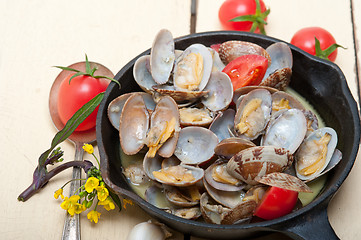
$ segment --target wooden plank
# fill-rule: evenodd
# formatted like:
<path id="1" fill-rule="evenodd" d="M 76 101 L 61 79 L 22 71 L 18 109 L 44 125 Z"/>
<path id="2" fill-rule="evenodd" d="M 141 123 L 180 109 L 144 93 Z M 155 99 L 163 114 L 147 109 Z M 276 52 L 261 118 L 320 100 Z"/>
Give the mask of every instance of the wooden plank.
<path id="1" fill-rule="evenodd" d="M 53 193 L 71 178 L 71 170 L 66 171 L 54 179 L 40 192 L 24 203 L 17 202 L 17 196 L 32 182 L 32 173 L 36 166 L 39 155 L 48 148 L 55 133 L 48 111 L 48 96 L 52 82 L 60 71 L 51 66 L 58 65 L 67 65 L 83 60 L 86 53 L 90 60 L 102 63 L 116 73 L 131 59 L 151 46 L 156 33 L 163 28 L 169 28 L 175 37 L 188 34 L 190 30 L 190 0 L 163 0 L 153 1 L 139 0 L 129 1 L 125 0 L 101 1 L 92 0 L 70 1 L 21 1 L 17 1 L 0 1 L 0 23 L 2 34 L 0 41 L 0 130 L 1 134 L 0 143 L 2 164 L 1 171 L 1 187 L 3 194 L 0 201 L 2 206 L 0 223 L 2 239 L 60 239 L 66 212 L 60 208 L 60 201 L 53 198 Z M 109 212 L 103 211 L 99 224 L 90 223 L 85 215 L 81 214 L 81 229 L 83 239 L 125 239 L 131 228 L 138 223 L 151 218 L 136 206 L 129 206 L 120 213 L 116 211 Z M 66 161 L 74 158 L 74 147 L 67 141 L 62 145 Z M 92 156 L 86 155 L 86 159 L 92 160 Z"/>
<path id="2" fill-rule="evenodd" d="M 324 28 L 331 32 L 338 43 L 348 49 L 338 49 L 338 55 L 335 63 L 339 66 L 345 75 L 350 89 L 357 102 L 359 97 L 357 76 L 355 71 L 357 66 L 360 79 L 360 62 L 361 56 L 357 47 L 358 65 L 356 66 L 352 24 L 351 17 L 350 1 L 325 0 L 311 1 L 313 0 L 295 1 L 271 0 L 265 0 L 266 5 L 271 8 L 271 12 L 268 18 L 268 23 L 266 30 L 268 35 L 274 37 L 287 41 L 290 41 L 294 33 L 300 28 L 312 26 L 319 26 Z M 361 170 L 360 155 L 358 155 L 354 166 L 350 174 L 329 206 L 328 211 L 330 222 L 338 236 L 342 239 L 357 239 L 361 238 L 360 221 L 358 215 L 361 210 L 361 206 L 357 203 L 361 196 L 361 190 L 356 187 L 361 181 Z M 221 26 L 218 19 L 218 10 L 223 1 L 217 0 L 198 0 L 197 24 L 196 31 L 201 32 L 207 31 L 222 30 Z M 360 46 L 361 32 L 360 27 L 361 13 L 361 2 L 352 0 L 354 13 L 356 36 L 356 47 Z"/>

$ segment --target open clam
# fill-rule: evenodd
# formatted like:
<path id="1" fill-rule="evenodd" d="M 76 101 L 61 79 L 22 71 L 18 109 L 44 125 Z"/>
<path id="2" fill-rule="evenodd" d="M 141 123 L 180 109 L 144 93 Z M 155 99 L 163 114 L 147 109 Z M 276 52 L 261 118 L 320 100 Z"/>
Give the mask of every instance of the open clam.
<path id="1" fill-rule="evenodd" d="M 257 89 L 248 93 L 242 100 L 237 110 L 234 120 L 234 128 L 237 135 L 252 140 L 256 138 L 263 133 L 266 127 L 271 115 L 272 105 L 272 100 L 270 92 L 264 89 Z"/>
<path id="2" fill-rule="evenodd" d="M 335 150 L 337 143 L 337 134 L 335 130 L 329 127 L 325 127 L 319 129 L 315 131 L 307 137 L 301 145 L 295 156 L 295 166 L 297 177 L 303 180 L 311 180 L 319 176 L 325 170 L 327 166 L 330 162 Z"/>
<path id="3" fill-rule="evenodd" d="M 234 135 L 233 129 L 234 123 L 234 119 L 236 112 L 232 109 L 228 108 L 230 109 L 224 110 L 226 111 L 221 112 L 217 115 L 212 123 L 209 128 L 213 133 L 215 133 L 219 140 L 220 141 L 227 138 L 235 136 Z"/>
<path id="4" fill-rule="evenodd" d="M 214 150 L 217 156 L 221 157 L 222 158 L 229 159 L 239 152 L 247 148 L 257 146 L 252 141 L 242 138 L 235 137 L 231 137 L 229 138 L 223 139 L 222 141 L 218 143 Z"/>

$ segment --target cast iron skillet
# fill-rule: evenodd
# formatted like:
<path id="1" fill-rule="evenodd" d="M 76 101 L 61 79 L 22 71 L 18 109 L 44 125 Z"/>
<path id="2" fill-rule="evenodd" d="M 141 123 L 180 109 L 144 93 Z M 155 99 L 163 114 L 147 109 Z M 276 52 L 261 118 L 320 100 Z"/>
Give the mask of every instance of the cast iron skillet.
<path id="1" fill-rule="evenodd" d="M 354 163 L 358 149 L 360 138 L 360 121 L 356 104 L 350 92 L 343 74 L 335 64 L 312 56 L 295 47 L 290 45 L 294 57 L 293 72 L 290 86 L 306 98 L 317 110 L 328 125 L 336 130 L 339 139 L 337 148 L 343 152 L 343 159 L 336 168 L 329 173 L 327 183 L 322 192 L 312 203 L 301 209 L 285 216 L 274 220 L 241 225 L 217 225 L 183 219 L 167 213 L 149 204 L 132 191 L 121 172 L 121 166 L 119 154 L 119 140 L 118 131 L 112 127 L 107 117 L 107 107 L 111 100 L 124 93 L 137 91 L 141 91 L 133 78 L 133 66 L 136 59 L 141 55 L 150 54 L 150 49 L 136 57 L 121 69 L 115 77 L 122 85 L 121 89 L 116 85 L 111 83 L 100 106 L 97 118 L 97 139 L 101 160 L 101 169 L 105 182 L 114 192 L 135 202 L 150 215 L 174 229 L 189 235 L 212 239 L 236 239 L 260 236 L 272 232 L 281 232 L 295 239 L 338 239 L 328 220 L 327 207 L 329 202 L 349 173 Z M 207 46 L 230 40 L 238 40 L 249 41 L 260 45 L 265 48 L 271 44 L 282 40 L 256 34 L 239 32 L 221 31 L 219 32 L 208 32 L 195 34 L 182 37 L 176 39 L 176 49 L 184 49 L 193 43 L 202 43 Z"/>

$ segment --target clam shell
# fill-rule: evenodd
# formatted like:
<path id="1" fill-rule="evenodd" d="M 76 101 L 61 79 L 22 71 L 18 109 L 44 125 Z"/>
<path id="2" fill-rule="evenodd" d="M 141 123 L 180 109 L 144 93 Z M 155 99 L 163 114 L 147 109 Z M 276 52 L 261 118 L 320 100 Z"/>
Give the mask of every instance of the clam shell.
<path id="1" fill-rule="evenodd" d="M 174 86 L 176 90 L 189 91 L 202 91 L 208 83 L 209 78 L 212 71 L 213 62 L 212 55 L 208 49 L 204 45 L 200 44 L 193 44 L 187 47 L 175 63 L 173 74 L 173 80 Z M 184 88 L 183 84 L 184 76 L 183 74 L 189 69 L 185 65 L 185 60 L 187 56 L 192 53 L 201 54 L 203 60 L 202 77 L 199 84 L 195 89 L 191 90 Z"/>
<path id="2" fill-rule="evenodd" d="M 190 219 L 194 220 L 200 217 L 201 216 L 201 212 L 199 207 L 193 207 L 191 208 L 172 209 L 171 212 L 171 213 L 176 216 L 186 219 L 190 220 Z"/>
<path id="3" fill-rule="evenodd" d="M 174 155 L 178 157 L 181 162 L 185 164 L 200 164 L 205 162 L 209 160 L 213 157 L 214 153 L 214 148 L 218 143 L 218 139 L 216 135 L 211 131 L 207 129 L 202 127 L 197 127 L 192 126 L 186 127 L 181 129 L 179 136 L 178 141 Z"/>
<path id="4" fill-rule="evenodd" d="M 170 76 L 173 66 L 175 59 L 175 55 L 174 51 L 175 47 L 173 37 L 170 31 L 165 29 L 161 29 L 156 36 L 151 49 L 150 62 L 151 74 L 155 82 L 159 84 L 165 84 L 168 80 Z"/>
<path id="5" fill-rule="evenodd" d="M 125 154 L 130 155 L 136 154 L 138 152 L 143 148 L 146 138 L 147 133 L 149 126 L 149 116 L 148 111 L 144 102 L 142 95 L 138 93 L 135 93 L 130 96 L 125 103 L 120 117 L 119 131 L 120 143 L 123 150 Z"/>
<path id="6" fill-rule="evenodd" d="M 223 219 L 225 214 L 231 210 L 232 209 L 223 206 L 217 203 L 211 198 L 207 192 L 204 192 L 201 197 L 200 202 L 200 209 L 203 217 L 206 222 L 216 224 L 220 224 Z"/>
<path id="7" fill-rule="evenodd" d="M 162 188 L 161 188 L 154 185 L 149 187 L 145 190 L 145 200 L 151 204 L 161 209 L 170 209 L 174 207 L 167 199 Z"/>
<path id="8" fill-rule="evenodd" d="M 227 170 L 232 176 L 252 185 L 256 185 L 258 182 L 254 179 L 257 177 L 261 177 L 267 174 L 274 172 L 281 172 L 291 165 L 293 161 L 293 155 L 289 151 L 285 149 L 272 146 L 256 146 L 241 151 L 234 156 L 230 159 L 227 165 Z"/>
<path id="9" fill-rule="evenodd" d="M 108 106 L 108 117 L 113 127 L 119 130 L 119 126 L 120 116 L 124 105 L 126 101 L 133 93 L 126 93 L 114 99 Z M 146 107 L 148 110 L 148 112 L 154 110 L 156 104 L 153 100 L 152 96 L 150 94 L 142 92 L 139 92 L 142 96 L 146 105 Z"/>
<path id="10" fill-rule="evenodd" d="M 238 107 L 234 120 L 234 124 L 236 132 L 236 135 L 246 138 L 250 140 L 256 139 L 259 135 L 263 134 L 264 131 L 271 116 L 271 112 L 272 100 L 270 92 L 264 89 L 255 89 L 244 96 L 241 102 Z M 251 119 L 249 116 L 246 121 L 252 125 L 250 127 L 251 133 L 246 135 L 238 132 L 236 126 L 240 121 L 242 117 L 244 110 L 250 102 L 255 99 L 260 99 L 261 103 L 257 110 L 258 113 L 255 118 Z"/>
<path id="11" fill-rule="evenodd" d="M 177 90 L 173 87 L 175 86 L 165 85 L 155 85 L 154 87 L 153 85 L 154 92 L 155 91 L 163 96 L 168 96 L 172 97 L 175 101 L 180 103 L 185 101 L 187 100 L 189 101 L 196 100 L 202 97 L 207 95 L 210 92 L 206 91 L 185 91 Z"/>
<path id="12" fill-rule="evenodd" d="M 268 53 L 265 49 L 258 45 L 250 42 L 241 41 L 237 41 L 233 40 L 235 41 L 228 41 L 221 44 L 219 48 L 219 55 L 224 64 L 226 64 L 226 65 L 233 60 L 243 55 L 247 55 L 251 54 L 256 55 L 260 55 L 268 59 L 268 64 L 270 65 L 272 60 Z"/>
<path id="13" fill-rule="evenodd" d="M 180 122 L 182 126 L 201 126 L 205 127 L 210 125 L 212 122 L 214 118 L 214 114 L 211 112 L 206 108 L 198 108 L 194 107 L 189 107 L 179 108 L 180 116 Z"/>
<path id="14" fill-rule="evenodd" d="M 281 90 L 285 90 L 289 83 L 292 73 L 293 58 L 292 53 L 290 49 L 286 43 L 281 42 L 277 42 L 269 46 L 266 50 L 269 54 L 272 61 L 269 65 L 266 72 L 264 77 L 260 85 L 263 86 L 268 86 L 276 88 Z"/>
<path id="15" fill-rule="evenodd" d="M 220 111 L 225 109 L 228 107 L 232 100 L 233 94 L 233 86 L 231 80 L 227 74 L 222 72 L 212 72 L 212 73 L 208 82 L 208 83 L 204 89 L 205 90 L 210 92 L 202 99 L 202 103 L 209 109 L 212 111 Z"/>
<path id="16" fill-rule="evenodd" d="M 219 140 L 220 141 L 227 138 L 232 137 L 234 136 L 233 129 L 235 113 L 236 112 L 232 109 L 228 109 L 222 112 L 221 112 L 217 115 L 212 123 L 209 128 L 213 133 L 215 133 Z"/>
<path id="17" fill-rule="evenodd" d="M 213 62 L 212 72 L 217 72 L 217 71 L 221 72 L 223 70 L 225 66 L 221 59 L 220 58 L 218 52 L 211 48 L 209 48 L 207 49 L 211 52 L 212 56 Z"/>
<path id="18" fill-rule="evenodd" d="M 235 185 L 219 182 L 213 179 L 212 173 L 214 168 L 220 166 L 225 166 L 227 163 L 223 161 L 216 161 L 215 163 L 210 166 L 205 170 L 204 179 L 210 185 L 214 188 L 218 190 L 225 191 L 237 191 L 242 190 L 245 186 L 246 185 L 239 181 L 239 185 Z"/>
<path id="19" fill-rule="evenodd" d="M 150 128 L 159 125 L 159 123 L 165 121 L 170 122 L 172 118 L 175 118 L 176 122 L 175 126 L 175 130 L 172 137 L 169 138 L 158 151 L 159 155 L 166 158 L 172 156 L 174 152 L 177 142 L 180 130 L 179 113 L 178 107 L 176 103 L 172 98 L 168 96 L 163 96 L 157 104 L 151 117 L 151 123 Z"/>
<path id="20" fill-rule="evenodd" d="M 298 178 L 285 173 L 275 172 L 268 174 L 258 179 L 256 179 L 258 182 L 266 185 L 273 186 L 289 190 L 300 192 L 304 192 L 311 193 L 312 191 L 303 181 Z"/>
<path id="21" fill-rule="evenodd" d="M 231 209 L 242 203 L 244 201 L 242 201 L 245 195 L 245 192 L 241 190 L 239 191 L 224 191 L 218 190 L 213 187 L 206 181 L 204 181 L 204 185 L 209 195 L 217 202 Z"/>
<path id="22" fill-rule="evenodd" d="M 156 180 L 153 174 L 153 171 L 157 171 L 161 169 L 162 167 L 162 163 L 164 158 L 157 154 L 153 157 L 151 157 L 145 156 L 143 162 L 143 168 L 145 173 L 150 179 L 155 180 Z"/>
<path id="23" fill-rule="evenodd" d="M 283 91 L 278 91 L 273 93 L 272 94 L 272 111 L 273 113 L 277 111 L 277 106 L 280 102 L 282 100 L 287 100 L 290 108 L 294 108 L 302 110 L 305 110 L 305 108 L 301 102 L 291 95 Z"/>
<path id="24" fill-rule="evenodd" d="M 141 88 L 142 90 L 151 94 L 151 93 L 155 91 L 153 90 L 152 86 L 159 84 L 155 82 L 149 70 L 150 66 L 150 55 L 144 55 L 146 56 L 142 56 L 136 60 L 136 61 L 133 68 L 133 75 L 136 82 Z"/>
<path id="25" fill-rule="evenodd" d="M 241 100 L 240 97 L 245 95 L 251 91 L 252 91 L 256 89 L 263 89 L 268 90 L 272 95 L 275 91 L 276 92 L 280 90 L 271 87 L 265 86 L 244 86 L 246 87 L 239 88 L 234 91 L 233 98 L 233 102 L 236 103 L 236 107 L 237 109 Z"/>
<path id="26" fill-rule="evenodd" d="M 329 127 L 325 127 L 316 130 L 305 139 L 298 150 L 295 155 L 296 163 L 295 161 L 296 176 L 303 180 L 308 181 L 312 180 L 320 176 L 322 172 L 326 169 L 331 160 L 331 159 L 334 154 L 337 144 L 338 140 L 336 131 L 333 129 Z M 301 158 L 303 158 L 305 153 L 311 153 L 312 149 L 310 149 L 306 148 L 309 141 L 312 141 L 322 139 L 320 138 L 326 134 L 326 133 L 330 134 L 331 138 L 327 146 L 327 152 L 325 162 L 322 167 L 318 169 L 315 173 L 306 176 L 300 173 L 299 169 L 303 166 L 304 166 L 304 163 L 301 163 Z M 303 160 L 308 161 L 308 158 Z M 336 155 L 336 159 L 340 159 L 337 157 Z"/>
<path id="27" fill-rule="evenodd" d="M 198 167 L 188 166 L 190 165 L 186 165 L 180 164 L 182 165 L 174 166 L 175 167 L 180 167 L 184 169 L 187 173 L 191 173 L 192 174 L 194 179 L 187 181 L 182 180 L 174 182 L 165 181 L 165 180 L 157 178 L 153 173 L 153 175 L 158 182 L 168 185 L 175 186 L 181 186 L 183 187 L 193 185 L 202 179 L 204 175 L 204 170 Z M 167 167 L 169 168 L 165 168 L 164 170 L 166 170 L 171 167 Z"/>
<path id="28" fill-rule="evenodd" d="M 256 144 L 255 144 L 249 140 L 242 138 L 235 137 L 232 137 L 224 139 L 220 142 L 219 142 L 215 148 L 215 154 L 223 158 L 228 159 L 232 158 L 234 155 L 243 150 L 247 148 L 256 146 Z"/>
<path id="29" fill-rule="evenodd" d="M 268 146 L 272 146 L 281 147 L 289 150 L 292 155 L 298 148 L 302 142 L 306 134 L 307 128 L 307 124 L 306 119 L 302 111 L 298 109 L 289 109 L 282 112 L 279 116 L 275 118 L 270 121 L 265 133 L 261 140 L 261 145 Z"/>
<path id="30" fill-rule="evenodd" d="M 172 203 L 173 205 L 181 207 L 191 207 L 196 205 L 199 204 L 199 200 L 197 201 L 193 201 L 191 197 L 184 194 L 184 190 L 181 189 L 176 187 L 164 185 L 164 189 L 165 195 L 168 201 Z"/>

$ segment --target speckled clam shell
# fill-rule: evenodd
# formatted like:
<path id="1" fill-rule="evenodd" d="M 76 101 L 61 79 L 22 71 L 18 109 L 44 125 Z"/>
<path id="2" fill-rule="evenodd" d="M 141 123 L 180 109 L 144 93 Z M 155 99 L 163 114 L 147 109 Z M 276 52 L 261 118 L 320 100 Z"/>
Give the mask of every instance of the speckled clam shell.
<path id="1" fill-rule="evenodd" d="M 219 48 L 219 55 L 224 64 L 228 65 L 227 64 L 238 57 L 245 55 L 253 54 L 254 55 L 260 55 L 268 59 L 268 65 L 270 65 L 272 60 L 268 53 L 265 49 L 258 45 L 250 42 L 241 41 L 237 41 L 235 40 L 233 41 L 228 41 L 221 44 Z"/>
<path id="2" fill-rule="evenodd" d="M 303 182 L 303 181 L 298 178 L 285 173 L 275 172 L 268 174 L 260 178 L 255 178 L 258 182 L 269 186 L 273 186 L 278 187 L 284 189 L 300 192 L 305 192 L 309 193 L 313 191 Z"/>
<path id="3" fill-rule="evenodd" d="M 259 183 L 254 179 L 257 177 L 259 178 L 267 174 L 274 172 L 280 172 L 284 171 L 287 167 L 291 165 L 293 161 L 293 155 L 289 151 L 285 149 L 272 146 L 256 146 L 243 150 L 230 159 L 227 165 L 227 171 L 233 176 L 249 184 L 254 185 Z"/>
<path id="4" fill-rule="evenodd" d="M 159 84 L 165 84 L 168 80 L 172 71 L 175 59 L 175 52 L 174 54 L 175 45 L 173 37 L 170 31 L 165 29 L 161 29 L 158 33 L 155 38 L 151 49 L 150 58 L 150 64 L 151 74 L 155 82 Z"/>
<path id="5" fill-rule="evenodd" d="M 285 90 L 287 87 L 289 85 L 292 74 L 292 69 L 290 68 L 283 68 L 278 70 L 277 70 L 269 75 L 266 79 L 262 80 L 262 82 L 258 85 L 261 86 L 267 86 L 278 89 L 279 90 Z"/>

